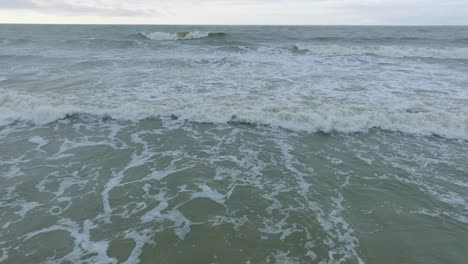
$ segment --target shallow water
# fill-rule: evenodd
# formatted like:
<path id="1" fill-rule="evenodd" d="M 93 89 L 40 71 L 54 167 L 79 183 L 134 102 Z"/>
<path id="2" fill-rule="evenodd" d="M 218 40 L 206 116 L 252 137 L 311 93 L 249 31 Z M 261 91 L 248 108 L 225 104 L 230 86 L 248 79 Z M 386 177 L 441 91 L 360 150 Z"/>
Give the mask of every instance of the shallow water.
<path id="1" fill-rule="evenodd" d="M 0 25 L 0 262 L 11 263 L 419 263 L 464 263 L 468 256 L 464 247 L 468 242 L 468 65 L 468 27 L 205 27 L 109 26 L 28 26 Z"/>

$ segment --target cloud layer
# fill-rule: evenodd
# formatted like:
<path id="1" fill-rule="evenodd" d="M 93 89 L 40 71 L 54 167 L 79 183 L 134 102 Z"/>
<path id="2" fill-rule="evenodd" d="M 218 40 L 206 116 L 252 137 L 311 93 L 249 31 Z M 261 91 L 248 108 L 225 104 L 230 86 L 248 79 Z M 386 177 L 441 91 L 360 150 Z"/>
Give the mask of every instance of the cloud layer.
<path id="1" fill-rule="evenodd" d="M 10 9 L 10 11 L 15 12 L 12 10 L 29 10 L 47 14 L 51 14 L 82 15 L 92 15 L 113 16 L 117 17 L 124 16 L 147 16 L 154 15 L 158 13 L 156 10 L 149 8 L 143 8 L 136 6 L 130 4 L 130 1 L 115 1 L 93 0 L 84 1 L 70 0 L 0 0 L 0 9 Z"/>
<path id="2" fill-rule="evenodd" d="M 77 23 L 124 23 L 173 24 L 381 24 L 407 24 L 411 25 L 440 24 L 468 24 L 468 1 L 463 0 L 363 0 L 245 0 L 105 0 L 0 0 L 0 23 Z"/>

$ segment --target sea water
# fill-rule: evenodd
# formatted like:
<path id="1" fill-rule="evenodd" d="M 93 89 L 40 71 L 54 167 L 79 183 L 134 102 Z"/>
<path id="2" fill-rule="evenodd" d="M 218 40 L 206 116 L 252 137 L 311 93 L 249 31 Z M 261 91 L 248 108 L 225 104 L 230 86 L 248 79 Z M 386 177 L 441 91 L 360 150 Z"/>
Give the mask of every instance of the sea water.
<path id="1" fill-rule="evenodd" d="M 394 263 L 466 263 L 468 238 L 468 27 L 190 26 L 100 26 L 0 25 L 0 263 Z"/>

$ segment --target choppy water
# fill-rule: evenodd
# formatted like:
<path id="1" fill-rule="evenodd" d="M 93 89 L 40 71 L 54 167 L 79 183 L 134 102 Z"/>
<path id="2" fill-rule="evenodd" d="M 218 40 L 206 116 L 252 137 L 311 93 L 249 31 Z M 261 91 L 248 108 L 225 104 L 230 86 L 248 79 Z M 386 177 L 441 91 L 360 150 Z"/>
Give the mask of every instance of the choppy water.
<path id="1" fill-rule="evenodd" d="M 402 263 L 465 263 L 467 258 L 468 230 L 468 27 L 235 27 L 149 26 L 62 26 L 0 25 L 0 262 L 9 263 Z"/>

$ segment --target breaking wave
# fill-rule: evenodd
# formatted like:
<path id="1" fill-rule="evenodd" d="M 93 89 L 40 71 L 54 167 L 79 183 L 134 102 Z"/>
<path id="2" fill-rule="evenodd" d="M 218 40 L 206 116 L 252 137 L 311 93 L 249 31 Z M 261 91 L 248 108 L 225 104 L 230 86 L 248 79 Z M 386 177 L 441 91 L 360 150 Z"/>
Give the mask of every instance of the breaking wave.
<path id="1" fill-rule="evenodd" d="M 200 98 L 192 100 L 169 98 L 156 102 L 146 102 L 142 101 L 128 102 L 116 100 L 112 103 L 107 103 L 103 100 L 92 101 L 81 98 L 63 98 L 51 95 L 44 97 L 35 96 L 13 92 L 3 92 L 0 96 L 0 127 L 19 121 L 37 124 L 46 124 L 76 114 L 84 114 L 121 120 L 137 121 L 149 118 L 174 117 L 189 121 L 213 123 L 244 123 L 285 128 L 297 131 L 318 132 L 331 132 L 335 131 L 344 133 L 365 132 L 374 128 L 426 136 L 433 135 L 449 138 L 468 140 L 468 113 L 466 109 L 458 113 L 442 111 L 435 109 L 424 111 L 414 111 L 402 108 L 357 109 L 352 104 L 328 103 L 312 107 L 303 105 L 299 106 L 293 102 L 282 101 L 268 102 L 254 102 L 240 98 L 236 99 L 222 100 L 215 98 Z"/>
<path id="2" fill-rule="evenodd" d="M 326 45 L 300 44 L 296 44 L 291 47 L 292 51 L 313 54 L 336 55 L 371 55 L 387 57 L 412 57 L 427 58 L 450 59 L 468 59 L 468 48 L 462 47 L 430 48 L 432 47 L 402 46 L 385 46 L 381 45 L 371 46 L 358 46 Z"/>
<path id="3" fill-rule="evenodd" d="M 208 32 L 194 31 L 192 32 L 149 32 L 151 33 L 145 32 L 140 32 L 139 34 L 144 37 L 148 39 L 155 40 L 182 40 L 197 39 L 215 37 L 221 37 L 226 35 L 225 33 L 221 32 Z"/>

